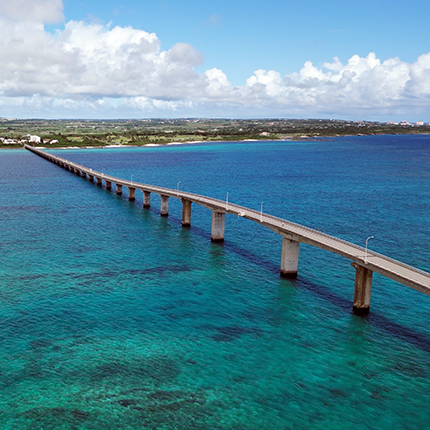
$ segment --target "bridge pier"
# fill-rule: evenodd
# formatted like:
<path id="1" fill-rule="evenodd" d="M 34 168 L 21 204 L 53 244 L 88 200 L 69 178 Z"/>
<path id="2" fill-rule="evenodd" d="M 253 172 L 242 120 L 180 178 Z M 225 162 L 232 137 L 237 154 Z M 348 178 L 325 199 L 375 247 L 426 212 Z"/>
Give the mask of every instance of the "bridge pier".
<path id="1" fill-rule="evenodd" d="M 86 172 L 82 171 L 80 171 L 80 176 L 81 176 L 85 178 L 86 178 Z"/>
<path id="2" fill-rule="evenodd" d="M 358 315 L 365 315 L 369 313 L 370 307 L 370 303 L 372 280 L 373 271 L 355 263 L 350 264 L 356 269 L 355 284 L 354 293 L 353 308 L 353 312 Z"/>
<path id="3" fill-rule="evenodd" d="M 321 248 L 350 259 L 354 262 L 352 265 L 356 270 L 353 309 L 354 314 L 367 314 L 370 309 L 370 303 L 373 271 L 425 294 L 430 295 L 430 274 L 380 254 L 372 253 L 368 254 L 366 249 L 336 238 L 276 217 L 265 216 L 265 222 L 261 224 L 269 228 L 283 237 L 280 276 L 293 277 L 297 275 L 299 250 L 299 241 Z M 186 198 L 195 203 L 212 209 L 212 220 L 211 241 L 224 241 L 225 219 L 225 214 L 228 209 L 228 202 L 206 197 L 203 202 L 201 196 L 188 193 L 180 193 L 178 188 L 165 191 L 170 195 L 179 198 L 183 196 L 183 211 L 182 220 L 184 225 L 188 224 L 191 214 L 190 210 L 191 202 L 184 202 Z M 102 172 L 94 174 L 92 170 L 44 152 L 29 145 L 24 145 L 25 148 L 50 161 L 59 164 L 79 176 L 83 175 L 82 169 L 97 177 L 97 184 L 102 185 L 105 180 L 106 190 L 111 190 L 112 182 L 119 181 L 124 184 L 133 184 L 133 182 L 110 176 L 104 176 Z M 245 212 L 237 205 L 232 205 L 238 212 L 238 216 L 243 216 L 261 222 L 262 211 L 257 211 L 244 208 Z M 157 187 L 148 187 L 161 196 L 161 215 L 168 215 L 168 196 L 161 195 L 162 190 Z M 150 192 L 139 187 L 147 188 L 144 184 L 134 183 L 144 194 L 143 207 L 150 207 Z M 367 256 L 372 257 L 372 269 L 367 268 Z M 365 254 L 364 262 L 360 254 L 363 250 Z M 287 239 L 290 237 L 297 238 L 296 240 Z"/>
<path id="4" fill-rule="evenodd" d="M 282 245 L 281 266 L 280 273 L 281 277 L 290 278 L 296 278 L 298 270 L 299 248 L 300 242 L 296 241 L 283 237 Z"/>
<path id="5" fill-rule="evenodd" d="M 168 210 L 169 196 L 161 195 L 160 196 L 161 200 L 160 211 L 160 215 L 163 216 L 168 216 Z"/>
<path id="6" fill-rule="evenodd" d="M 185 227 L 189 227 L 191 224 L 191 204 L 192 202 L 188 200 L 182 199 L 182 226 Z"/>
<path id="7" fill-rule="evenodd" d="M 88 175 L 90 181 L 93 182 L 94 180 L 94 176 L 92 175 Z"/>
<path id="8" fill-rule="evenodd" d="M 120 184 L 115 184 L 116 186 L 116 193 L 117 195 L 121 195 L 122 193 L 122 185 Z"/>
<path id="9" fill-rule="evenodd" d="M 219 212 L 213 211 L 212 214 L 211 242 L 222 242 L 224 241 L 225 219 L 225 213 L 223 212 Z"/>
<path id="10" fill-rule="evenodd" d="M 148 191 L 143 191 L 143 207 L 145 208 L 149 208 L 150 206 L 150 201 L 151 193 Z"/>
<path id="11" fill-rule="evenodd" d="M 129 193 L 129 199 L 130 201 L 134 201 L 135 199 L 135 188 L 131 187 L 128 187 Z"/>

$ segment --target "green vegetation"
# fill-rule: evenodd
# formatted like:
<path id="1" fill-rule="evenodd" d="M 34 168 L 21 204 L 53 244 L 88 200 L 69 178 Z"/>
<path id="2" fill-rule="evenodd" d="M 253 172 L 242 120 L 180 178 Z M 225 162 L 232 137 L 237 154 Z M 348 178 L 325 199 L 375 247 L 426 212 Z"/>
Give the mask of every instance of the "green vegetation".
<path id="1" fill-rule="evenodd" d="M 34 145 L 39 146 L 62 147 L 69 146 L 83 147 L 90 146 L 104 146 L 117 144 L 138 146 L 152 144 L 166 144 L 172 142 L 214 141 L 230 141 L 251 139 L 262 140 L 316 138 L 345 135 L 397 134 L 430 133 L 430 125 L 395 124 L 361 121 L 326 120 L 310 119 L 254 119 L 250 120 L 232 119 L 154 119 L 132 120 L 36 120 L 0 119 L 0 147 L 20 147 L 29 135 L 41 136 L 42 141 Z M 17 143 L 5 143 L 7 139 L 12 139 Z"/>

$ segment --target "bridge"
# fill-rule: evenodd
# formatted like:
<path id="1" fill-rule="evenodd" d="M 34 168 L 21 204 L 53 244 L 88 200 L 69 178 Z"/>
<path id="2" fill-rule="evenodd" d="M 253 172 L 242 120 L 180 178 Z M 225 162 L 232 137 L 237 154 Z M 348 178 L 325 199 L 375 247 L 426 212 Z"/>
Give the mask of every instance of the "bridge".
<path id="1" fill-rule="evenodd" d="M 159 194 L 160 198 L 160 216 L 168 216 L 169 197 L 179 199 L 182 203 L 182 223 L 184 227 L 191 225 L 191 208 L 192 202 L 212 210 L 211 241 L 220 242 L 224 241 L 225 223 L 225 214 L 231 214 L 248 219 L 274 231 L 282 237 L 282 247 L 280 273 L 282 277 L 293 278 L 297 276 L 299 256 L 299 244 L 304 243 L 340 255 L 352 261 L 351 265 L 356 269 L 353 304 L 353 312 L 361 315 L 369 313 L 373 271 L 430 296 L 430 273 L 423 271 L 391 258 L 346 241 L 305 226 L 255 210 L 217 199 L 192 193 L 130 181 L 104 174 L 25 144 L 26 149 L 66 169 L 90 180 L 101 186 L 105 183 L 106 189 L 111 190 L 114 183 L 117 194 L 122 194 L 123 186 L 128 188 L 129 200 L 134 200 L 137 188 L 143 193 L 143 208 L 150 208 L 151 193 Z"/>

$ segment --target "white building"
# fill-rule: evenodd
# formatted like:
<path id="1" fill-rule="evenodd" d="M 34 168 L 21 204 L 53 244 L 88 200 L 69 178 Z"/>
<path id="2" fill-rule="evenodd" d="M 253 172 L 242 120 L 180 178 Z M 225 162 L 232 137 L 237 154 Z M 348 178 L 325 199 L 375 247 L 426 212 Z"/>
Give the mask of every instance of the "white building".
<path id="1" fill-rule="evenodd" d="M 41 138 L 39 136 L 33 135 L 29 135 L 29 142 L 32 143 L 41 143 Z"/>

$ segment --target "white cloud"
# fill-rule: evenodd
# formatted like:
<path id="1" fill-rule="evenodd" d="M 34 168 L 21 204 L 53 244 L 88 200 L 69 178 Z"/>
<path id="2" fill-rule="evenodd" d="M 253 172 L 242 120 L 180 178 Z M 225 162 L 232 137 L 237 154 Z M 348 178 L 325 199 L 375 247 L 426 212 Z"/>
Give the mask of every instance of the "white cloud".
<path id="1" fill-rule="evenodd" d="M 62 0 L 0 0 L 0 38 L 2 42 L 0 53 L 0 106 L 11 116 L 20 108 L 21 115 L 37 116 L 60 112 L 64 116 L 77 116 L 83 111 L 89 117 L 155 115 L 159 112 L 172 115 L 275 116 L 362 116 L 365 110 L 368 116 L 395 113 L 407 110 L 430 115 L 430 53 L 422 55 L 412 64 L 393 58 L 382 61 L 373 53 L 363 58 L 353 54 L 345 64 L 337 58 L 318 66 L 307 60 L 300 71 L 283 77 L 279 71 L 259 69 L 242 85 L 233 87 L 223 71 L 216 67 L 199 74 L 195 68 L 203 63 L 202 55 L 189 44 L 178 43 L 168 50 L 163 50 L 156 34 L 129 27 L 111 27 L 102 24 L 71 21 L 65 23 L 64 29 L 53 34 L 44 30 L 44 23 L 62 19 Z"/>
<path id="2" fill-rule="evenodd" d="M 430 86 L 427 78 L 430 73 L 430 54 L 420 57 L 416 63 L 410 64 L 403 62 L 397 58 L 391 59 L 381 62 L 373 52 L 366 57 L 362 58 L 356 55 L 352 56 L 346 64 L 342 64 L 338 58 L 334 58 L 333 63 L 324 63 L 322 67 L 317 68 L 309 60 L 299 72 L 281 78 L 278 72 L 260 70 L 256 71 L 252 77 L 247 80 L 247 85 L 251 91 L 257 82 L 262 85 L 260 89 L 261 96 L 269 96 L 286 107 L 295 106 L 321 111 L 342 112 L 365 108 L 374 109 L 412 105 L 416 103 L 415 98 L 426 97 L 430 96 Z"/>
<path id="3" fill-rule="evenodd" d="M 247 86 L 254 89 L 257 92 L 262 92 L 266 95 L 271 97 L 275 97 L 284 94 L 284 89 L 283 80 L 279 72 L 273 71 L 266 71 L 261 69 L 254 72 L 254 75 L 249 78 L 246 82 Z"/>
<path id="4" fill-rule="evenodd" d="M 220 69 L 214 68 L 205 72 L 206 82 L 205 87 L 205 91 L 206 95 L 210 98 L 215 97 L 225 97 L 229 95 L 231 91 L 231 85 L 226 76 Z"/>
<path id="5" fill-rule="evenodd" d="M 0 90 L 6 96 L 30 96 L 36 93 L 46 96 L 61 97 L 71 97 L 83 95 L 120 97 L 141 96 L 176 99 L 186 97 L 199 87 L 199 81 L 204 84 L 204 77 L 197 74 L 193 69 L 202 62 L 201 56 L 190 44 L 178 43 L 167 51 L 160 51 L 160 42 L 155 34 L 127 27 L 117 27 L 110 29 L 103 25 L 71 21 L 66 24 L 64 30 L 55 35 L 45 32 L 42 24 L 34 23 L 16 23 L 0 18 L 0 37 L 6 46 L 0 53 L 0 60 L 3 66 L 0 70 Z"/>
<path id="6" fill-rule="evenodd" d="M 4 16 L 15 21 L 29 21 L 49 23 L 53 23 L 61 21 L 64 19 L 63 12 L 63 5 L 62 0 L 0 0 L 0 16 Z"/>

